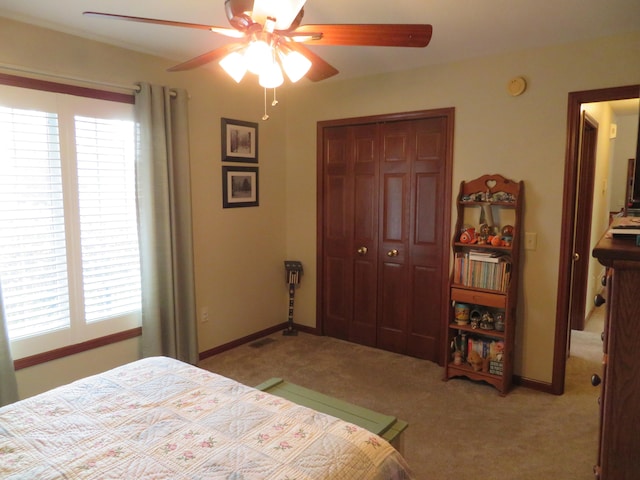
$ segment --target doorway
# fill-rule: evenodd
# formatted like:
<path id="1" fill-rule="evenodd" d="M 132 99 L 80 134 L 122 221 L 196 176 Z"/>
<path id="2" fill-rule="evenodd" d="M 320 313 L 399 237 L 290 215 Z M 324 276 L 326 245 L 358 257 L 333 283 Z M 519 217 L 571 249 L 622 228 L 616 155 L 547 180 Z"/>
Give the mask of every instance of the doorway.
<path id="1" fill-rule="evenodd" d="M 563 211 L 560 248 L 559 276 L 557 302 L 552 387 L 551 392 L 559 395 L 564 392 L 566 365 L 570 342 L 571 330 L 570 306 L 573 301 L 586 304 L 585 292 L 573 291 L 574 257 L 574 238 L 579 227 L 578 222 L 591 222 L 589 214 L 586 219 L 579 220 L 575 214 L 580 193 L 579 188 L 579 162 L 581 133 L 581 106 L 586 103 L 603 102 L 640 98 L 640 85 L 625 86 L 569 93 L 568 103 L 568 124 L 564 179 Z M 583 224 L 579 228 L 586 228 Z"/>
<path id="2" fill-rule="evenodd" d="M 318 122 L 318 279 L 317 300 L 319 324 L 323 334 L 349 341 L 441 363 L 443 359 L 442 319 L 448 296 L 451 184 L 454 109 L 450 108 L 390 115 Z"/>

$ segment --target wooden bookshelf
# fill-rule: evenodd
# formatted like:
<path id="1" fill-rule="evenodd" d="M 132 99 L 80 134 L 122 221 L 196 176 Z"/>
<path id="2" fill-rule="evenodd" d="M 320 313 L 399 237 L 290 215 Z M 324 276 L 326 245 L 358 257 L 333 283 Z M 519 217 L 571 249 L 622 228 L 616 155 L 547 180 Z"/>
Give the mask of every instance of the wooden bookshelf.
<path id="1" fill-rule="evenodd" d="M 522 209 L 523 183 L 510 180 L 500 175 L 495 174 L 483 176 L 468 182 L 461 182 L 457 203 L 457 219 L 452 245 L 454 263 L 450 283 L 450 306 L 446 321 L 446 341 L 445 380 L 462 377 L 485 382 L 495 387 L 501 395 L 507 394 L 512 384 L 517 304 Z M 465 306 L 469 312 L 468 324 L 464 318 Z"/>

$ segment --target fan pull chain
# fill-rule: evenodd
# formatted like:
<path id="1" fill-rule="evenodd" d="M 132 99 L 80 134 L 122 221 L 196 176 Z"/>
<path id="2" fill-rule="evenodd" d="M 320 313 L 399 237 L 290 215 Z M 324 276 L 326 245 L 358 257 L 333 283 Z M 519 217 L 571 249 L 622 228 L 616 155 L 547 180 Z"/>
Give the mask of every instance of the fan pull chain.
<path id="1" fill-rule="evenodd" d="M 263 121 L 265 121 L 269 119 L 269 115 L 267 113 L 267 90 L 268 89 L 264 88 L 264 114 L 262 118 Z"/>
<path id="2" fill-rule="evenodd" d="M 269 119 L 270 118 L 267 112 L 267 88 L 264 88 L 264 114 L 262 118 L 263 122 Z M 273 100 L 271 103 L 272 106 L 277 106 L 279 102 L 278 101 L 276 95 L 276 88 L 274 88 L 273 91 Z"/>

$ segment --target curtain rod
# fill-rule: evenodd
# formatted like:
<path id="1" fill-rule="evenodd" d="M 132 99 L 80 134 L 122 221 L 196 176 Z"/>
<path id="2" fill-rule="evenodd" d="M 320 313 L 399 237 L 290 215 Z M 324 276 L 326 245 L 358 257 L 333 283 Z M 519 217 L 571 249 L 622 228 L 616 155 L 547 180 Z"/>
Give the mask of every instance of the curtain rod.
<path id="1" fill-rule="evenodd" d="M 1 69 L 24 73 L 31 75 L 35 75 L 53 78 L 81 83 L 114 89 L 124 90 L 130 92 L 136 93 L 140 91 L 140 87 L 136 85 L 124 85 L 99 81 L 65 75 L 42 71 L 20 66 L 8 64 L 0 63 L 0 69 Z"/>

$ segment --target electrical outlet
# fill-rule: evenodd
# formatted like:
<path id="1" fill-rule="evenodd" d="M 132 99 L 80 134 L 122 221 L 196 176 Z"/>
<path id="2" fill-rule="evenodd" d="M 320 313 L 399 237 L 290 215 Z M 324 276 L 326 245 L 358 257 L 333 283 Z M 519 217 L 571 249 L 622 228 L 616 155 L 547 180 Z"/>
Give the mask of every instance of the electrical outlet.
<path id="1" fill-rule="evenodd" d="M 537 233 L 533 232 L 525 232 L 525 245 L 524 245 L 526 250 L 536 250 L 537 244 Z"/>
<path id="2" fill-rule="evenodd" d="M 209 312 L 208 307 L 203 307 L 201 310 L 201 323 L 205 323 L 208 322 L 209 318 Z"/>

